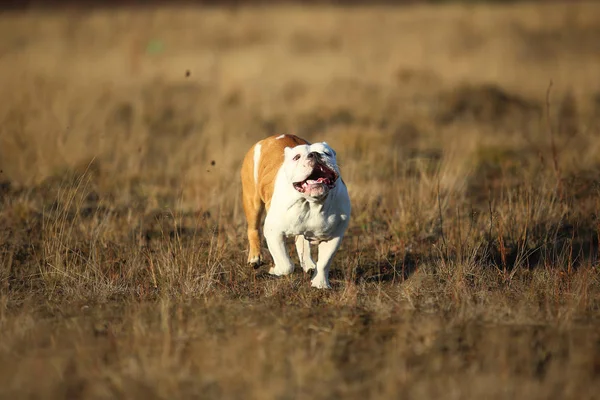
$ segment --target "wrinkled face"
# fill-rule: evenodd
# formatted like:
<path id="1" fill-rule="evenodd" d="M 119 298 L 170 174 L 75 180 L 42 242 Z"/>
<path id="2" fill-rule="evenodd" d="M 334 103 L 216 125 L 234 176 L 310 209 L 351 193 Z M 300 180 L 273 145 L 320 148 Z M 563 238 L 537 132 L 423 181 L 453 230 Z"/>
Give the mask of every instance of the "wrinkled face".
<path id="1" fill-rule="evenodd" d="M 325 142 L 308 145 L 300 145 L 293 148 L 285 148 L 284 170 L 288 179 L 293 185 L 294 189 L 306 197 L 317 198 L 324 197 L 334 187 L 339 176 L 339 170 L 336 162 L 335 151 Z"/>

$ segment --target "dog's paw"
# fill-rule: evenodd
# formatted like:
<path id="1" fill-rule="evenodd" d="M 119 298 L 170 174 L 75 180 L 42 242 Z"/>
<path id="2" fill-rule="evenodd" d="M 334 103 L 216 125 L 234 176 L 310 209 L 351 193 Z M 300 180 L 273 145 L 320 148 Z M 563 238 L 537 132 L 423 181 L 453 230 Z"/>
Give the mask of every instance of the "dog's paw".
<path id="1" fill-rule="evenodd" d="M 325 276 L 321 275 L 321 276 L 318 275 L 311 279 L 311 286 L 315 288 L 322 289 L 331 289 L 331 287 L 328 280 Z"/>
<path id="2" fill-rule="evenodd" d="M 248 264 L 255 269 L 258 269 L 263 263 L 262 257 L 259 255 L 251 257 L 248 258 Z"/>
<path id="3" fill-rule="evenodd" d="M 301 265 L 305 273 L 307 273 L 311 270 L 317 269 L 316 268 L 316 264 L 314 261 L 310 260 L 307 262 L 303 262 Z"/>
<path id="4" fill-rule="evenodd" d="M 291 266 L 280 268 L 276 266 L 269 269 L 269 274 L 277 276 L 284 276 L 288 275 L 292 273 L 294 268 L 292 264 Z"/>

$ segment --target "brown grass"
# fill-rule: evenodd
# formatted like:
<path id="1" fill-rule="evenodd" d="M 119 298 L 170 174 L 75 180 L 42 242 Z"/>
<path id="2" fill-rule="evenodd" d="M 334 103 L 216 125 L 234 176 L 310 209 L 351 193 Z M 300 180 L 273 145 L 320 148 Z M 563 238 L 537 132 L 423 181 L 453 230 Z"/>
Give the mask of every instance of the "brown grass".
<path id="1" fill-rule="evenodd" d="M 592 398 L 600 391 L 600 268 L 598 263 L 600 151 L 600 6 L 590 3 L 495 6 L 313 7 L 170 9 L 40 12 L 0 14 L 0 225 L 0 398 L 365 398 Z M 327 140 L 336 150 L 353 202 L 353 221 L 332 268 L 333 291 L 314 291 L 302 272 L 278 280 L 246 266 L 245 225 L 241 210 L 238 170 L 244 153 L 258 138 L 289 131 L 313 140 Z"/>

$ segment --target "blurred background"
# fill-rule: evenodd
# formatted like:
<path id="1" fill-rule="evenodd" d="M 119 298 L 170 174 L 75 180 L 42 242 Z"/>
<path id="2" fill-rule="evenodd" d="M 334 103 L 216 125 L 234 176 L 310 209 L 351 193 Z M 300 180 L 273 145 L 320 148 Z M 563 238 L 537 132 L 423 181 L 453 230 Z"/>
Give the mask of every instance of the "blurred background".
<path id="1" fill-rule="evenodd" d="M 157 0 L 84 0 L 80 1 L 74 0 L 6 0 L 2 2 L 6 8 L 21 8 L 44 7 L 77 6 L 81 7 L 96 6 L 118 7 L 123 6 L 154 6 L 163 4 L 194 5 L 226 5 L 289 4 L 293 3 L 311 5 L 309 4 L 350 5 L 363 5 L 386 4 L 396 5 L 400 4 L 423 3 L 432 3 L 457 2 L 454 0 L 378 0 L 374 1 L 356 0 L 274 0 L 270 1 L 264 0 L 177 0 L 173 1 Z M 463 0 L 462 3 L 493 3 L 491 2 L 502 3 L 516 2 L 520 0 Z"/>
<path id="2" fill-rule="evenodd" d="M 447 165 L 444 181 L 449 187 L 468 170 L 478 170 L 483 161 L 521 165 L 530 156 L 541 158 L 550 128 L 562 138 L 564 170 L 596 171 L 597 162 L 594 134 L 600 102 L 600 6 L 594 2 L 380 1 L 376 2 L 340 1 L 280 2 L 242 1 L 5 1 L 0 16 L 0 86 L 3 96 L 0 113 L 0 178 L 5 188 L 34 187 L 71 171 L 93 170 L 97 190 L 112 194 L 114 202 L 128 204 L 138 195 L 151 200 L 152 204 L 196 209 L 220 206 L 227 197 L 233 203 L 238 190 L 237 173 L 243 153 L 257 140 L 270 134 L 295 133 L 312 140 L 327 140 L 340 149 L 345 172 L 357 196 L 372 192 L 374 182 L 385 182 L 391 172 L 416 160 Z"/>

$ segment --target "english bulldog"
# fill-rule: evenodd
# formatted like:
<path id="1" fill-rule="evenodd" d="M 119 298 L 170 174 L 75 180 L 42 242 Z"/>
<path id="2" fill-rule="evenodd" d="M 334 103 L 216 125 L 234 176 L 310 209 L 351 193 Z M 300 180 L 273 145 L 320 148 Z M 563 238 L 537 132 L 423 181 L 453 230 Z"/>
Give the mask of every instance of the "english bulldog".
<path id="1" fill-rule="evenodd" d="M 267 212 L 263 230 L 274 264 L 268 273 L 279 276 L 291 274 L 295 268 L 285 248 L 285 238 L 293 235 L 301 266 L 305 272 L 315 268 L 311 281 L 312 288 L 330 288 L 328 276 L 331 261 L 341 242 L 349 223 L 351 207 L 347 188 L 340 176 L 335 151 L 325 142 L 310 144 L 305 140 L 293 135 L 270 136 L 258 142 L 249 150 L 244 159 L 241 172 L 243 204 L 248 226 L 247 232 L 249 245 L 248 263 L 257 269 L 262 263 L 259 227 L 265 208 Z M 318 245 L 318 259 L 316 263 L 311 258 L 310 245 Z"/>

